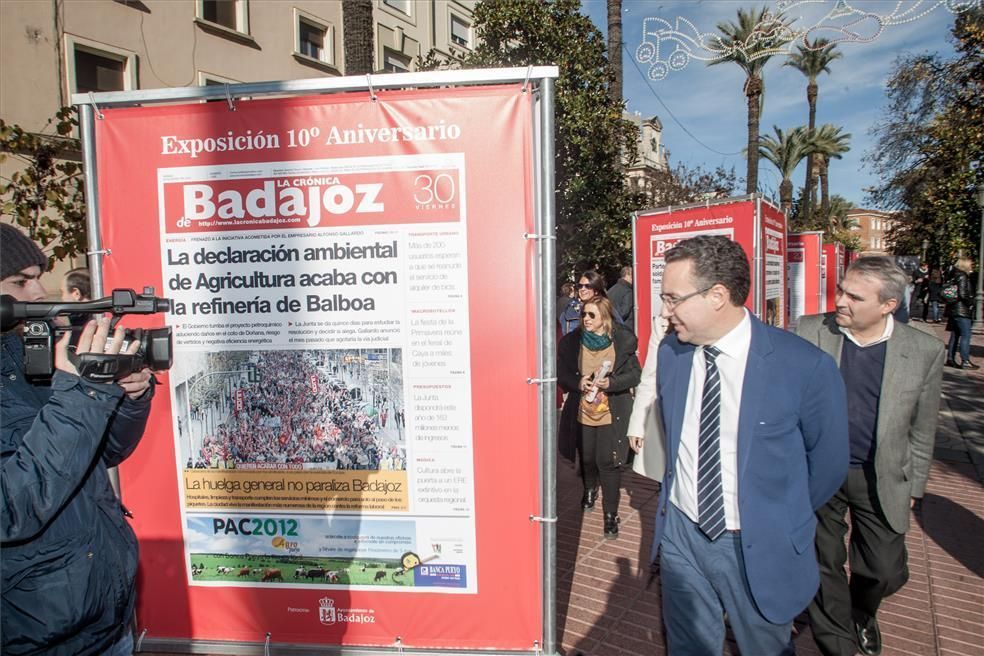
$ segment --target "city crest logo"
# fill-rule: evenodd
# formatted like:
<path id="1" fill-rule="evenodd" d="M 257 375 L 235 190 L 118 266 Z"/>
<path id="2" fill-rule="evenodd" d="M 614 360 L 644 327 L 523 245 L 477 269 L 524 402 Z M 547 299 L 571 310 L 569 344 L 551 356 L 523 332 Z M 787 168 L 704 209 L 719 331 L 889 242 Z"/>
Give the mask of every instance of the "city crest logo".
<path id="1" fill-rule="evenodd" d="M 328 597 L 324 597 L 319 600 L 319 619 L 322 624 L 327 625 L 334 625 L 337 621 L 337 617 L 336 610 L 334 606 L 334 600 Z"/>

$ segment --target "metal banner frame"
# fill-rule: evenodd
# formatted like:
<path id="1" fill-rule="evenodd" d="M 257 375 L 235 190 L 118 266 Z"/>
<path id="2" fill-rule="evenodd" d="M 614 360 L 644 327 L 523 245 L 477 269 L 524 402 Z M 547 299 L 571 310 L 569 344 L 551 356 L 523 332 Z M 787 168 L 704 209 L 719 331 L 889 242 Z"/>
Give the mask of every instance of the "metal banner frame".
<path id="1" fill-rule="evenodd" d="M 540 523 L 542 637 L 526 650 L 451 650 L 417 649 L 398 645 L 365 647 L 306 644 L 271 643 L 268 633 L 267 643 L 137 637 L 137 651 L 163 651 L 197 654 L 303 654 L 322 653 L 349 656 L 367 656 L 390 653 L 436 656 L 475 654 L 506 656 L 522 654 L 553 656 L 558 654 L 556 640 L 556 450 L 557 446 L 555 281 L 554 114 L 554 81 L 559 75 L 557 66 L 532 66 L 524 68 L 483 69 L 327 78 L 82 94 L 73 94 L 71 101 L 79 110 L 87 202 L 88 256 L 94 290 L 98 293 L 103 290 L 103 259 L 107 254 L 101 238 L 95 135 L 95 121 L 102 118 L 101 109 L 225 99 L 234 111 L 236 99 L 365 91 L 374 97 L 375 90 L 505 84 L 520 84 L 524 92 L 533 93 L 532 189 L 535 233 L 517 236 L 534 242 L 531 284 L 535 307 L 538 367 L 525 382 L 538 386 L 541 503 L 537 514 L 530 514 L 529 521 Z"/>

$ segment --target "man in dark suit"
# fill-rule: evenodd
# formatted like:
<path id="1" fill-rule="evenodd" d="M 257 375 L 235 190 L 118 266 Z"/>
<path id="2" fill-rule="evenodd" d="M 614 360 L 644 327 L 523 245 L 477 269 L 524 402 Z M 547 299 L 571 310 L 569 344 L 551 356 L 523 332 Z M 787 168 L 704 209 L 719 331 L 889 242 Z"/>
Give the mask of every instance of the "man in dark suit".
<path id="1" fill-rule="evenodd" d="M 843 483 L 849 465 L 845 389 L 833 359 L 797 336 L 763 324 L 743 307 L 750 288 L 749 261 L 740 245 L 722 236 L 702 236 L 682 241 L 667 252 L 662 284 L 663 315 L 675 331 L 660 344 L 656 374 L 666 439 L 667 466 L 656 518 L 653 556 L 660 558 L 663 612 L 669 656 L 721 654 L 725 635 L 725 612 L 743 655 L 774 656 L 794 653 L 791 637 L 792 619 L 805 608 L 816 591 L 819 579 L 813 547 L 815 513 Z"/>
<path id="2" fill-rule="evenodd" d="M 620 321 L 635 332 L 634 316 L 633 270 L 631 266 L 621 267 L 619 280 L 608 290 L 607 294 Z"/>
<path id="3" fill-rule="evenodd" d="M 815 639 L 824 656 L 853 656 L 856 647 L 869 656 L 881 652 L 881 635 L 875 616 L 881 601 L 902 587 L 908 578 L 905 533 L 909 527 L 910 510 L 924 494 L 933 452 L 939 408 L 944 349 L 938 338 L 894 321 L 892 315 L 905 293 L 907 275 L 887 257 L 862 257 L 849 266 L 836 296 L 836 312 L 801 318 L 796 332 L 837 359 L 847 389 L 851 452 L 850 470 L 844 485 L 818 513 L 816 550 L 821 572 L 821 587 L 809 610 Z M 849 508 L 851 517 L 850 580 L 843 568 L 848 557 L 844 541 L 848 526 L 844 516 Z"/>

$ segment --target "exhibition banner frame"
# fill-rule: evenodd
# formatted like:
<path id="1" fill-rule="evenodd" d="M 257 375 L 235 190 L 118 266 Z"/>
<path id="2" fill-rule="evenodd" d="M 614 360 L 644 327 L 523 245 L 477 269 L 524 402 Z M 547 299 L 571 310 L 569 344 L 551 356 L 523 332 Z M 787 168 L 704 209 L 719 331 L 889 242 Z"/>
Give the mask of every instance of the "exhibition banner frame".
<path id="1" fill-rule="evenodd" d="M 823 231 L 810 231 L 799 233 L 790 233 L 788 237 L 787 254 L 789 327 L 795 328 L 801 316 L 821 313 L 821 256 L 823 248 Z"/>
<path id="2" fill-rule="evenodd" d="M 636 333 L 639 339 L 639 357 L 644 362 L 647 355 L 653 323 L 659 316 L 662 304 L 659 299 L 664 262 L 663 253 L 681 240 L 701 235 L 723 235 L 741 244 L 748 258 L 751 270 L 751 288 L 745 305 L 753 314 L 774 326 L 786 328 L 786 217 L 778 208 L 756 194 L 637 212 L 634 218 L 632 236 Z"/>
<path id="3" fill-rule="evenodd" d="M 554 299 L 553 90 L 556 66 L 386 75 L 78 95 L 87 187 L 91 266 L 95 291 L 148 285 L 175 302 L 173 312 L 126 325 L 173 326 L 175 365 L 160 376 L 148 429 L 137 452 L 120 469 L 120 487 L 141 544 L 137 617 L 139 648 L 193 653 L 484 654 L 555 654 L 556 384 Z"/>

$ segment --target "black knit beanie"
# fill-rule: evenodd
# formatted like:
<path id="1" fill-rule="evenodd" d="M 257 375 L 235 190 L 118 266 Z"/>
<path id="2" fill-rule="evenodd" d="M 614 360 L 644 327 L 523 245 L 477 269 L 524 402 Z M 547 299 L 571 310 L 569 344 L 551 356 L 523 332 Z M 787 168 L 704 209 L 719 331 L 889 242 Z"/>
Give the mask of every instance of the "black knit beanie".
<path id="1" fill-rule="evenodd" d="M 0 224 L 0 280 L 4 279 L 32 266 L 36 265 L 40 267 L 43 273 L 48 267 L 48 259 L 33 241 L 16 228 L 7 224 Z"/>

